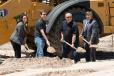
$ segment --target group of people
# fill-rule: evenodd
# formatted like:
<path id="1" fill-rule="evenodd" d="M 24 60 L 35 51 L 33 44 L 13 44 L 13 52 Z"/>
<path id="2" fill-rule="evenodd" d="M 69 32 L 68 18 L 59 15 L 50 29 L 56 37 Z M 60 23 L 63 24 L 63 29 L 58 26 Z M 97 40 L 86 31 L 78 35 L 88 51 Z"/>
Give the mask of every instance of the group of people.
<path id="1" fill-rule="evenodd" d="M 70 44 L 72 45 L 70 46 L 65 43 L 62 44 L 62 57 L 63 57 L 67 58 L 70 51 L 71 53 L 72 51 L 72 56 L 75 62 L 78 62 L 80 59 L 78 54 L 74 48 L 72 47 L 76 47 L 76 48 L 80 46 L 79 43 L 79 37 L 83 37 L 85 39 L 89 42 L 89 44 L 85 42 L 84 43 L 84 47 L 86 51 L 86 59 L 87 63 L 89 61 L 96 61 L 96 48 L 94 47 L 90 47 L 91 44 L 97 44 L 99 41 L 99 26 L 97 22 L 93 17 L 93 15 L 92 11 L 87 11 L 85 15 L 85 19 L 83 21 L 83 29 L 80 35 L 78 29 L 78 28 L 75 21 L 73 21 L 72 16 L 72 14 L 68 12 L 66 13 L 65 14 L 65 20 L 60 24 L 62 24 L 60 30 L 61 39 L 59 40 L 63 41 L 64 40 Z M 44 49 L 45 45 L 50 46 L 50 43 L 46 35 L 46 22 L 47 12 L 45 11 L 41 11 L 40 15 L 40 19 L 36 22 L 34 36 L 34 41 L 37 48 L 35 56 L 38 57 L 43 57 L 44 55 Z M 27 44 L 25 42 L 26 28 L 28 21 L 28 17 L 25 15 L 22 16 L 22 21 L 21 21 L 18 23 L 17 24 L 15 30 L 11 36 L 10 40 L 12 45 L 14 49 L 16 59 L 17 58 L 21 58 L 21 45 Z"/>

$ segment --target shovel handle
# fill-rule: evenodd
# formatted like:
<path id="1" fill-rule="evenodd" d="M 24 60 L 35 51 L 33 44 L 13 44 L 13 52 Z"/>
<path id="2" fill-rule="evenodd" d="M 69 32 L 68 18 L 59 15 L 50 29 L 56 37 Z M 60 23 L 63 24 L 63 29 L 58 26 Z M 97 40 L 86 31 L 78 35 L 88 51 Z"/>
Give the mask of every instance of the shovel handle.
<path id="1" fill-rule="evenodd" d="M 82 38 L 87 44 L 91 45 L 85 38 L 81 37 L 79 38 Z"/>
<path id="2" fill-rule="evenodd" d="M 24 44 L 25 49 L 28 50 L 29 50 L 28 46 L 26 45 L 28 44 Z"/>
<path id="3" fill-rule="evenodd" d="M 64 40 L 62 40 L 60 41 L 65 43 L 74 49 L 77 50 L 77 48 L 73 47 L 72 46 L 72 45 Z"/>
<path id="4" fill-rule="evenodd" d="M 93 45 L 88 42 L 85 38 L 81 37 L 86 43 L 90 45 L 90 47 L 94 47 L 97 48 L 98 46 L 97 45 Z"/>

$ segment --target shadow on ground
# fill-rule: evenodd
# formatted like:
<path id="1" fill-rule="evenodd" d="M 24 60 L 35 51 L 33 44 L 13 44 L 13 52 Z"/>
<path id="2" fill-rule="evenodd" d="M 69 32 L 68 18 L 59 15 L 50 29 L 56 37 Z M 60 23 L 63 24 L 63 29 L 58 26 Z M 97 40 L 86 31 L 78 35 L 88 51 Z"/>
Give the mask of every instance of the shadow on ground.
<path id="1" fill-rule="evenodd" d="M 99 60 L 103 60 L 114 59 L 114 52 L 109 52 L 97 51 L 96 54 L 96 59 Z M 79 53 L 80 58 L 85 58 L 85 53 Z"/>
<path id="2" fill-rule="evenodd" d="M 97 51 L 96 56 L 97 59 L 100 60 L 105 60 L 110 59 L 114 59 L 114 52 L 107 52 Z"/>
<path id="3" fill-rule="evenodd" d="M 109 52 L 97 51 L 96 54 L 96 58 L 97 60 L 101 60 L 114 59 L 114 52 Z M 26 52 L 22 52 L 22 54 L 26 55 L 25 56 L 21 58 L 34 58 L 35 56 L 35 52 L 29 52 L 31 53 Z M 56 57 L 57 55 L 55 53 L 53 54 L 46 52 L 44 53 L 45 57 Z M 12 56 L 0 55 L 0 58 L 6 58 L 4 59 L 10 58 L 14 58 L 14 56 Z M 85 53 L 78 53 L 80 58 L 85 58 Z"/>

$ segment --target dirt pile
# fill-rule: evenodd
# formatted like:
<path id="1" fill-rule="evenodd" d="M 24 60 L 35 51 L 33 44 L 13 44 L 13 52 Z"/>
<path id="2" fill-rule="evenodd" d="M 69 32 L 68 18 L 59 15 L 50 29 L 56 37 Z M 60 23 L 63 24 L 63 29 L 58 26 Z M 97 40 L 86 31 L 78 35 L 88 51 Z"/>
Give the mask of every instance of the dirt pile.
<path id="1" fill-rule="evenodd" d="M 10 42 L 5 44 L 1 46 L 0 47 L 0 76 L 32 76 L 77 76 L 102 76 L 100 75 L 106 76 L 113 76 L 114 74 L 114 69 L 113 71 L 114 65 L 114 59 L 101 60 L 97 60 L 97 62 L 91 62 L 87 63 L 86 64 L 85 59 L 82 58 L 80 62 L 75 64 L 74 65 L 74 61 L 70 59 L 64 59 L 66 58 L 61 59 L 58 57 L 51 57 L 35 58 L 31 58 L 33 57 L 26 58 L 27 54 L 28 53 L 32 52 L 35 50 L 27 51 L 22 45 L 22 58 L 19 59 L 15 58 L 14 57 L 14 52 L 12 47 L 10 43 Z M 110 52 L 113 56 L 112 52 L 114 52 L 114 48 L 112 44 L 113 44 L 112 42 L 111 35 L 109 36 L 105 36 L 107 37 L 100 38 L 100 43 L 98 44 L 99 48 L 97 48 L 97 51 Z M 100 56 L 102 56 L 100 52 L 99 56 L 101 58 Z M 107 54 L 103 54 L 107 56 L 109 55 Z M 108 74 L 109 72 L 109 75 Z"/>

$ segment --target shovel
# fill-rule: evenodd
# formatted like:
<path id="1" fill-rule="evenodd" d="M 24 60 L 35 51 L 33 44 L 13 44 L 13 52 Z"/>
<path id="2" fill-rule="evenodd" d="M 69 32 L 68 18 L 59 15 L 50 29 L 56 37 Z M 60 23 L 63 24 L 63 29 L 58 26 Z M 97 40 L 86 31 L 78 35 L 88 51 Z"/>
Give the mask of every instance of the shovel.
<path id="1" fill-rule="evenodd" d="M 61 40 L 61 42 L 65 43 L 74 49 L 77 50 L 77 48 L 76 47 L 72 47 L 72 45 L 64 40 Z"/>
<path id="2" fill-rule="evenodd" d="M 47 51 L 50 53 L 55 53 L 56 52 L 54 47 L 50 46 L 47 48 Z"/>
<path id="3" fill-rule="evenodd" d="M 84 49 L 80 47 L 76 48 L 77 47 L 72 47 L 72 45 L 64 40 L 61 40 L 61 42 L 65 43 L 71 47 L 72 48 L 76 50 L 76 52 L 85 52 L 85 50 Z"/>
<path id="4" fill-rule="evenodd" d="M 98 48 L 98 45 L 94 44 L 90 44 L 86 39 L 80 36 L 80 38 L 82 38 L 86 43 L 90 45 L 90 47 Z"/>

